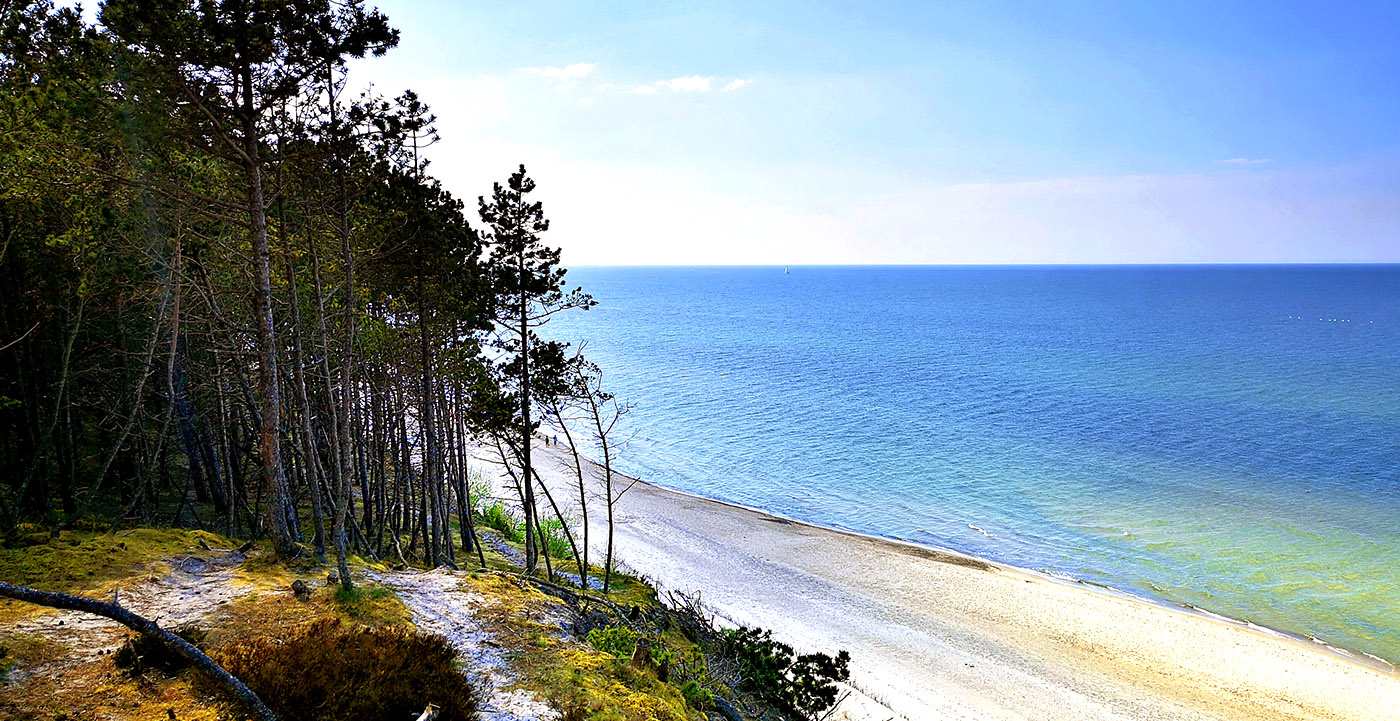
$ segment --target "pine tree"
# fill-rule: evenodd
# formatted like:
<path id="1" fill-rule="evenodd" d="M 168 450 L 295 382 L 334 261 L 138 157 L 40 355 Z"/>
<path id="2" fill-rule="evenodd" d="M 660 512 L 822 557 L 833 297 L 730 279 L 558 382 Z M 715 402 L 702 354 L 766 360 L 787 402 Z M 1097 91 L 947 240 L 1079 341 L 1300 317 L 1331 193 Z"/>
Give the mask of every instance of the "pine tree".
<path id="1" fill-rule="evenodd" d="M 522 164 L 504 185 L 494 184 L 491 202 L 479 197 L 479 214 L 485 226 L 491 229 L 481 237 L 490 251 L 489 266 L 491 270 L 496 312 L 495 321 L 499 334 L 496 349 L 502 354 L 499 367 L 502 385 L 514 392 L 515 415 L 508 427 L 498 429 L 519 466 L 525 528 L 527 572 L 536 570 L 539 552 L 535 530 L 539 523 L 534 494 L 534 470 L 530 444 L 537 424 L 531 411 L 536 403 L 548 403 L 539 393 L 559 386 L 559 377 L 565 361 L 563 346 L 555 341 L 541 341 L 534 330 L 554 314 L 574 308 L 590 308 L 596 302 L 579 288 L 567 288 L 564 279 L 567 270 L 559 266 L 560 250 L 545 245 L 540 236 L 550 228 L 540 202 L 526 199 L 536 186 Z"/>

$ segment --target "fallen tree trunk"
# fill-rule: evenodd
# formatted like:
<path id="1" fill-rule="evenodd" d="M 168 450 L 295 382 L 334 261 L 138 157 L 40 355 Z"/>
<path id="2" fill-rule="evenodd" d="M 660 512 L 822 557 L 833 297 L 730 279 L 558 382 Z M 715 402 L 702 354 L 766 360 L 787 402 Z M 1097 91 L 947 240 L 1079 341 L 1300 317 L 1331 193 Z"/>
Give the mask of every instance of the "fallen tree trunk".
<path id="1" fill-rule="evenodd" d="M 83 597 L 53 592 L 47 592 L 0 582 L 0 595 L 38 605 L 93 614 L 118 622 L 140 633 L 157 638 L 173 651 L 188 660 L 192 665 L 212 678 L 241 702 L 258 718 L 264 721 L 277 721 L 275 716 L 254 692 L 190 643 L 161 628 L 154 622 L 137 615 L 119 606 Z"/>
<path id="2" fill-rule="evenodd" d="M 543 592 L 561 599 L 568 603 L 573 604 L 584 601 L 607 606 L 617 614 L 621 622 L 634 630 L 642 630 L 626 610 L 607 599 L 591 595 L 548 581 L 524 574 L 508 572 L 497 572 L 515 577 L 540 587 Z"/>

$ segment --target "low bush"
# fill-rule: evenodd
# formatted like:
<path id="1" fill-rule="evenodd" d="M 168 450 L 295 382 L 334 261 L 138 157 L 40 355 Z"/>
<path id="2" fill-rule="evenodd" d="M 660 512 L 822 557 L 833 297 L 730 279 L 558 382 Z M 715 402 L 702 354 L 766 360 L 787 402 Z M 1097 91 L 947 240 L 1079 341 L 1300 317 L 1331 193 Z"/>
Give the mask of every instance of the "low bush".
<path id="1" fill-rule="evenodd" d="M 783 711 L 808 719 L 818 719 L 838 701 L 838 683 L 849 679 L 849 654 L 843 650 L 834 657 L 823 653 L 797 655 L 790 646 L 774 640 L 770 631 L 742 626 L 737 629 L 728 629 L 722 635 L 722 650 L 734 660 L 741 674 L 741 687 Z"/>
<path id="2" fill-rule="evenodd" d="M 483 516 L 488 500 L 493 492 L 493 487 L 489 479 L 480 471 L 474 468 L 468 468 L 467 472 L 468 492 L 471 502 L 471 510 L 474 516 Z"/>
<path id="3" fill-rule="evenodd" d="M 430 702 L 440 709 L 439 721 L 464 721 L 477 718 L 478 692 L 454 666 L 455 652 L 445 639 L 398 628 L 352 628 L 337 619 L 322 619 L 307 625 L 287 639 L 263 639 L 234 643 L 218 654 L 217 661 L 254 691 L 284 721 L 338 721 L 342 719 L 414 719 Z"/>
<path id="4" fill-rule="evenodd" d="M 700 711 L 706 711 L 714 704 L 714 696 L 709 690 L 699 685 L 696 681 L 690 680 L 681 685 L 680 690 L 683 697 L 689 706 Z"/>
<path id="5" fill-rule="evenodd" d="M 161 639 L 145 634 L 130 635 L 113 656 L 114 665 L 134 675 L 139 675 L 148 670 L 158 670 L 168 673 L 178 672 L 190 665 L 186 658 L 168 647 Z M 173 631 L 174 635 L 197 647 L 201 647 L 208 635 L 208 632 L 192 627 L 187 627 Z"/>
<path id="6" fill-rule="evenodd" d="M 639 634 L 625 627 L 613 627 L 602 629 L 593 629 L 588 633 L 587 640 L 596 649 L 620 659 L 626 660 L 630 659 L 634 652 Z"/>

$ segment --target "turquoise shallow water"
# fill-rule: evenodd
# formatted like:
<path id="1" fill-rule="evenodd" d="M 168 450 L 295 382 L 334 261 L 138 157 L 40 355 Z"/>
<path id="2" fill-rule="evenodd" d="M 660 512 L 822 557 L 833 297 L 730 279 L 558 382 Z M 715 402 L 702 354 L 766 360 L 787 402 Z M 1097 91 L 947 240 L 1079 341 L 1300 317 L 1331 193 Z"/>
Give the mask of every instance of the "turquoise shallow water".
<path id="1" fill-rule="evenodd" d="M 1400 317 L 1400 267 L 1396 266 L 1039 268 L 821 267 L 783 268 L 583 268 L 567 276 L 594 294 L 600 306 L 548 325 L 548 336 L 587 343 L 616 393 L 632 405 L 623 470 L 664 485 L 828 525 L 962 550 L 991 559 L 1182 603 L 1400 662 Z"/>

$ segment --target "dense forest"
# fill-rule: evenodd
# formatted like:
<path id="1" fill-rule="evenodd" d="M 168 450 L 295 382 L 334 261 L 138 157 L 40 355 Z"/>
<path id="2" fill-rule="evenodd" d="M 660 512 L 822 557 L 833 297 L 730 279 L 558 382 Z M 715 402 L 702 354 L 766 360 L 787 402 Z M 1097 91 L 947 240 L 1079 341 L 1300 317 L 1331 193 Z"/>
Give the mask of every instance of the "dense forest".
<path id="1" fill-rule="evenodd" d="M 410 90 L 389 98 L 348 87 L 347 61 L 382 55 L 399 41 L 386 16 L 352 1 L 302 0 L 196 3 L 107 0 L 91 25 L 76 10 L 17 0 L 0 3 L 0 460 L 0 533 L 11 534 L 25 521 L 60 530 L 95 521 L 203 527 L 239 537 L 268 538 L 281 556 L 333 553 L 342 567 L 352 552 L 452 566 L 460 553 L 478 553 L 471 514 L 468 448 L 489 448 L 506 460 L 520 497 L 528 568 L 535 568 L 552 503 L 537 502 L 529 440 L 541 420 L 579 419 L 569 443 L 595 449 L 617 408 L 594 367 L 577 352 L 535 333 L 552 314 L 588 309 L 593 299 L 566 283 L 558 252 L 543 241 L 549 225 L 523 165 L 470 207 L 429 175 L 422 151 L 437 139 L 432 113 Z M 564 525 L 583 571 L 587 556 Z"/>

